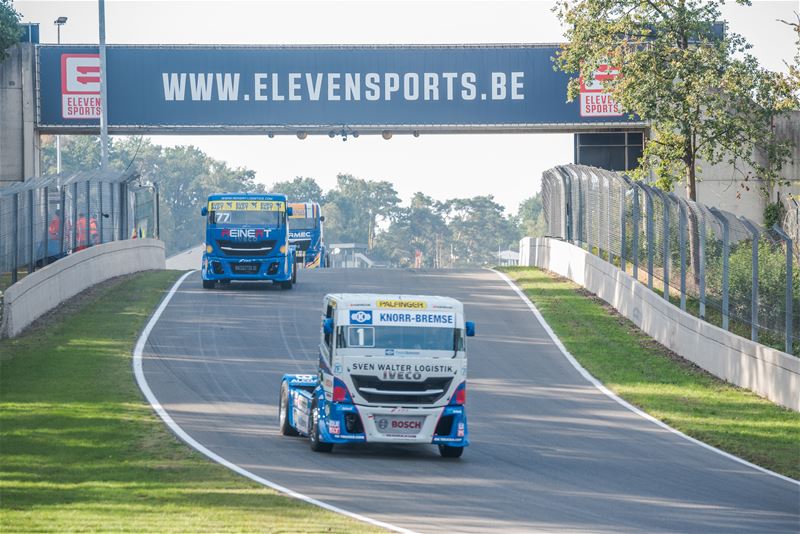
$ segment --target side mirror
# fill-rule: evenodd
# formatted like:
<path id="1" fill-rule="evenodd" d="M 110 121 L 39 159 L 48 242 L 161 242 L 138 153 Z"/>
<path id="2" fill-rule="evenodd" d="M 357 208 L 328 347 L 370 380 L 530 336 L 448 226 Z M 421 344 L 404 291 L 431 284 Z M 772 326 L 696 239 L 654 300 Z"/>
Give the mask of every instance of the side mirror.
<path id="1" fill-rule="evenodd" d="M 325 220 L 325 216 L 320 216 L 320 222 L 324 222 Z"/>
<path id="2" fill-rule="evenodd" d="M 333 319 L 331 318 L 325 318 L 323 321 L 323 330 L 325 334 L 332 334 L 333 332 Z"/>
<path id="3" fill-rule="evenodd" d="M 200 212 L 201 216 L 205 217 L 206 216 L 208 215 L 208 211 L 207 206 L 202 206 Z"/>
<path id="4" fill-rule="evenodd" d="M 471 337 L 475 336 L 475 323 L 471 321 L 466 321 L 465 324 L 466 333 L 467 337 Z"/>
<path id="5" fill-rule="evenodd" d="M 288 208 L 287 206 L 287 216 L 292 216 L 293 214 L 293 209 L 290 205 Z"/>

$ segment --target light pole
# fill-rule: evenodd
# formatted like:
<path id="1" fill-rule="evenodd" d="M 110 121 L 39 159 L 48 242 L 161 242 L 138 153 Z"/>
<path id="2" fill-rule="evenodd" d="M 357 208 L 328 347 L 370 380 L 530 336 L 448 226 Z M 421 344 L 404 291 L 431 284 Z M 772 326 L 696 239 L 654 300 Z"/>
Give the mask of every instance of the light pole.
<path id="1" fill-rule="evenodd" d="M 56 135 L 56 160 L 57 174 L 61 174 L 61 156 L 60 135 Z M 65 16 L 60 16 L 53 22 L 57 27 L 57 43 L 60 44 L 60 33 L 61 27 L 67 22 L 68 18 Z M 60 183 L 60 176 L 59 181 Z"/>
<path id="2" fill-rule="evenodd" d="M 101 169 L 105 170 L 108 164 L 108 111 L 107 88 L 106 63 L 106 43 L 105 20 L 105 0 L 98 0 L 99 22 L 99 45 L 100 67 L 101 110 L 100 126 L 101 134 Z"/>

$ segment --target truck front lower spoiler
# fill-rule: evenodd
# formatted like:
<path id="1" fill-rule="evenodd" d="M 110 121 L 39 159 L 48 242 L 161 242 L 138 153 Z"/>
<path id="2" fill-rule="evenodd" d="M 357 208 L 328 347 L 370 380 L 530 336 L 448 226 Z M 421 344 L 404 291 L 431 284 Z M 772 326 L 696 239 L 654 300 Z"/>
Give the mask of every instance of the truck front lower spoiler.
<path id="1" fill-rule="evenodd" d="M 229 280 L 240 280 L 263 281 L 267 280 L 280 281 L 289 281 L 292 276 L 291 268 L 288 264 L 287 256 L 275 256 L 264 258 L 235 258 L 205 255 L 203 259 L 202 268 L 202 279 L 216 281 Z"/>
<path id="2" fill-rule="evenodd" d="M 321 437 L 325 442 L 336 443 L 367 442 L 374 443 L 398 443 L 439 444 L 453 446 L 468 446 L 466 416 L 463 406 L 450 406 L 431 408 L 418 408 L 376 407 L 338 403 L 327 403 L 321 413 Z"/>
<path id="3" fill-rule="evenodd" d="M 321 442 L 337 444 L 366 442 L 373 443 L 398 443 L 446 445 L 452 447 L 464 447 L 469 444 L 466 412 L 463 405 L 449 405 L 441 407 L 390 407 L 368 406 L 328 401 L 315 375 L 284 375 L 283 379 L 288 387 L 288 400 L 287 413 L 290 425 L 300 434 L 305 436 L 309 434 L 312 407 L 316 405 L 319 412 L 319 437 Z"/>

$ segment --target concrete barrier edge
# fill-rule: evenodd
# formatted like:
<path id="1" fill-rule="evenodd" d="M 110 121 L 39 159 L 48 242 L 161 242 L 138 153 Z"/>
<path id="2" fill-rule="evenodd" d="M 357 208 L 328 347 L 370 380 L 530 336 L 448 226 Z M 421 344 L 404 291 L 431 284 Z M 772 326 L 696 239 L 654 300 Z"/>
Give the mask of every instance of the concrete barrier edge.
<path id="1" fill-rule="evenodd" d="M 550 238 L 524 238 L 520 245 L 520 265 L 536 266 L 568 278 L 590 291 L 609 304 L 655 340 L 679 355 L 718 377 L 738 386 L 746 388 L 780 405 L 800 412 L 800 359 L 780 351 L 751 341 L 701 320 L 668 303 L 661 295 L 653 291 L 613 265 L 570 243 Z"/>
<path id="2" fill-rule="evenodd" d="M 27 276 L 9 288 L 4 295 L 2 323 L 0 327 L 0 337 L 15 337 L 40 316 L 89 287 L 114 277 L 145 270 L 165 269 L 165 252 L 164 243 L 155 239 L 137 239 L 111 242 L 91 247 L 71 255 Z"/>

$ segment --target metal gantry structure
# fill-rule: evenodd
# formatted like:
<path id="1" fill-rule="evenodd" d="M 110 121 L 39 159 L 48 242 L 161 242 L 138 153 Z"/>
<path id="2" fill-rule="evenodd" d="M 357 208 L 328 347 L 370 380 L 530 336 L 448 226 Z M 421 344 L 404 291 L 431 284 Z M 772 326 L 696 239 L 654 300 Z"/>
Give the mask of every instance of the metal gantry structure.
<path id="1" fill-rule="evenodd" d="M 793 354 L 800 354 L 800 296 L 796 228 L 765 228 L 746 218 L 679 197 L 675 194 L 632 179 L 624 174 L 581 165 L 563 165 L 543 172 L 542 197 L 548 236 L 572 242 L 614 264 L 685 311 L 722 328 Z"/>

